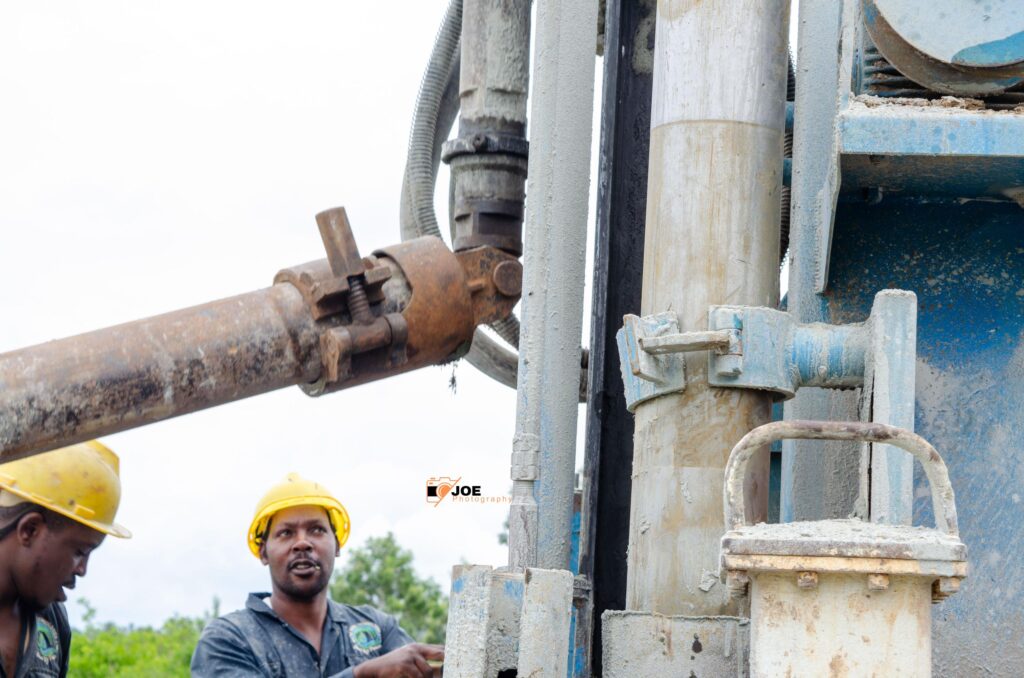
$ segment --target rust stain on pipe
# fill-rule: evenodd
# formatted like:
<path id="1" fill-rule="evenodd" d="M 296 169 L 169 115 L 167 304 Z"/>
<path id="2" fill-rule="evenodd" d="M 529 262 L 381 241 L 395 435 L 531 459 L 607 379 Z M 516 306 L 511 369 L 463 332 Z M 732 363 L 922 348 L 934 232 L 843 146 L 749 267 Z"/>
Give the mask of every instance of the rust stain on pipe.
<path id="1" fill-rule="evenodd" d="M 319 395 L 457 358 L 467 351 L 476 326 L 508 316 L 521 290 L 521 266 L 514 256 L 486 246 L 454 254 L 437 237 L 424 237 L 381 250 L 371 257 L 359 258 L 343 209 L 321 213 L 320 221 L 332 220 L 324 243 L 337 261 L 320 260 L 281 270 L 270 288 L 0 355 L 0 463 L 292 385 L 300 385 L 309 395 Z"/>
<path id="2" fill-rule="evenodd" d="M 7 461 L 39 451 L 112 433 L 317 378 L 320 371 L 317 328 L 299 292 L 290 285 L 276 285 L 266 289 L 27 348 L 0 355 L 0 460 Z"/>

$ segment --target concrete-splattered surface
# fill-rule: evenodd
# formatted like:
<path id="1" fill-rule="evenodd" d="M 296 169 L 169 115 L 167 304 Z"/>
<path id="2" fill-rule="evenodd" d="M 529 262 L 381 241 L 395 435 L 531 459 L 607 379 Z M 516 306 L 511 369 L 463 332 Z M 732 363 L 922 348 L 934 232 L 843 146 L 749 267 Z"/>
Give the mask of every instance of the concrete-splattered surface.
<path id="1" fill-rule="evenodd" d="M 603 646 L 605 650 L 603 677 L 608 678 L 634 678 L 638 676 L 678 676 L 682 678 L 722 678 L 747 676 L 749 645 L 749 620 L 733 617 L 692 617 L 672 616 L 626 611 L 608 611 L 603 616 Z"/>
<path id="2" fill-rule="evenodd" d="M 1024 539 L 1024 428 L 1021 424 L 1024 401 L 1024 213 L 1016 203 L 887 198 L 875 206 L 856 201 L 840 202 L 837 214 L 828 304 L 832 322 L 848 322 L 863 319 L 878 288 L 895 287 L 916 291 L 919 303 L 916 431 L 933 443 L 946 461 L 957 498 L 961 535 L 969 550 L 971 573 L 958 594 L 934 608 L 934 673 L 938 676 L 1017 676 L 1024 661 L 1024 600 L 1022 546 Z M 915 524 L 932 524 L 927 491 L 918 471 L 915 487 Z"/>

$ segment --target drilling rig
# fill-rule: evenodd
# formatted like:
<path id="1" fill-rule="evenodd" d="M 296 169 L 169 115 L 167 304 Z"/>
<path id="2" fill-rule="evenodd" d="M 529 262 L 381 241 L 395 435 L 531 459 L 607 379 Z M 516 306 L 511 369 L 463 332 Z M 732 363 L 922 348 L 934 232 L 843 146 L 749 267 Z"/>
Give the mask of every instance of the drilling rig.
<path id="1" fill-rule="evenodd" d="M 284 267 L 265 289 L 0 355 L 0 460 L 10 460 L 294 385 L 314 398 L 419 368 L 463 359 L 517 392 L 516 434 L 510 445 L 509 562 L 454 566 L 444 675 L 451 677 L 675 676 L 1017 675 L 1024 662 L 1024 590 L 1015 582 L 1024 535 L 1021 350 L 1024 289 L 1024 4 L 1014 0 L 923 3 L 907 0 L 734 0 L 712 3 L 646 0 L 451 0 L 418 93 L 401 196 L 400 242 L 365 255 L 343 207 L 315 215 L 326 258 Z M 589 347 L 581 345 L 591 139 L 600 135 Z M 433 203 L 440 162 L 451 170 L 449 238 L 443 238 Z M 587 402 L 583 488 L 574 489 L 578 403 Z M 604 55 L 599 131 L 592 129 L 596 52 Z M 788 41 L 791 8 L 799 22 L 796 53 Z"/>

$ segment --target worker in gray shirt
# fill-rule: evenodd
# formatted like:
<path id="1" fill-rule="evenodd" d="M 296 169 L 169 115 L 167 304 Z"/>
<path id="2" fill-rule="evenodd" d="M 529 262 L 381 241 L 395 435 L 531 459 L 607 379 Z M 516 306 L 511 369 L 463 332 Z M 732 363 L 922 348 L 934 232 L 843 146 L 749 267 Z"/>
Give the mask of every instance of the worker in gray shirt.
<path id="1" fill-rule="evenodd" d="M 435 673 L 431 664 L 443 659 L 443 646 L 413 643 L 394 618 L 371 607 L 342 605 L 328 599 L 328 588 L 336 557 L 349 534 L 349 518 L 342 504 L 322 487 L 291 473 L 284 482 L 271 489 L 260 502 L 248 533 L 250 550 L 271 570 L 272 593 L 251 594 L 245 608 L 215 620 L 204 629 L 191 661 L 192 678 L 222 678 L 262 676 L 272 678 L 319 676 L 338 678 L 431 678 Z"/>

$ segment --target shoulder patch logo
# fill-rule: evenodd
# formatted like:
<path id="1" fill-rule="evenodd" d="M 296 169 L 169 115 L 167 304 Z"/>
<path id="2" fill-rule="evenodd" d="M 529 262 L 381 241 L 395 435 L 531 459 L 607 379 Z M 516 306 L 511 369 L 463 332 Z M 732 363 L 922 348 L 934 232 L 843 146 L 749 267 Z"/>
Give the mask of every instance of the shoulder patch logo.
<path id="1" fill-rule="evenodd" d="M 376 624 L 371 622 L 360 622 L 349 627 L 349 635 L 353 645 L 356 649 L 363 653 L 369 653 L 381 648 L 382 644 L 382 639 L 380 627 Z"/>
<path id="2" fill-rule="evenodd" d="M 48 621 L 41 617 L 37 617 L 36 647 L 38 658 L 49 662 L 55 660 L 59 652 L 58 636 L 56 628 Z"/>

